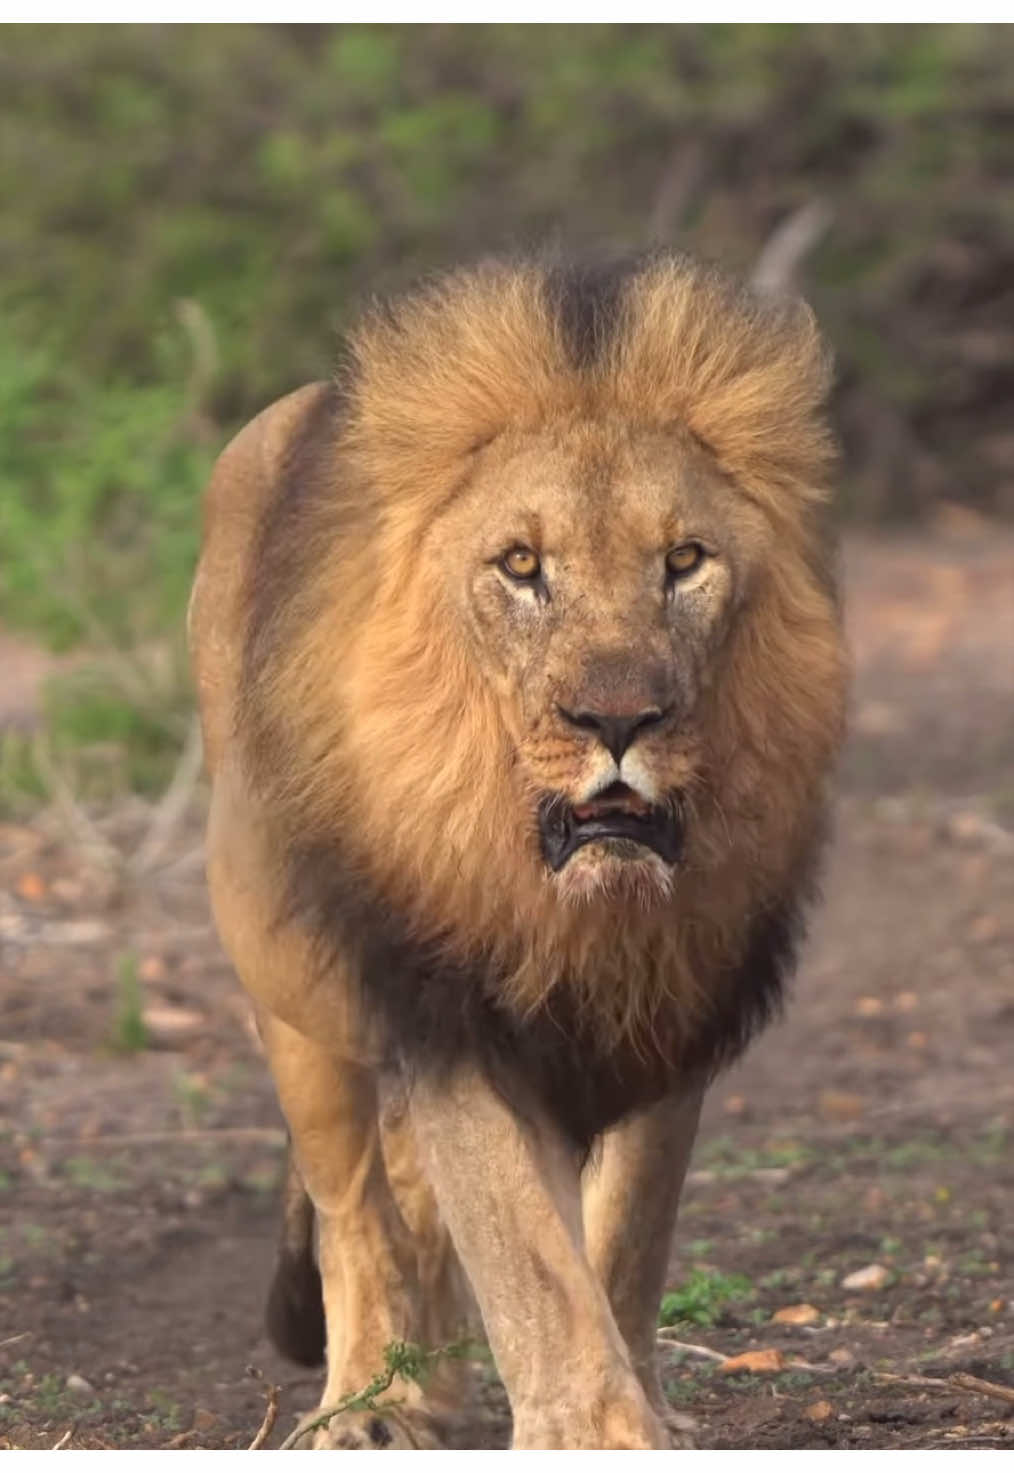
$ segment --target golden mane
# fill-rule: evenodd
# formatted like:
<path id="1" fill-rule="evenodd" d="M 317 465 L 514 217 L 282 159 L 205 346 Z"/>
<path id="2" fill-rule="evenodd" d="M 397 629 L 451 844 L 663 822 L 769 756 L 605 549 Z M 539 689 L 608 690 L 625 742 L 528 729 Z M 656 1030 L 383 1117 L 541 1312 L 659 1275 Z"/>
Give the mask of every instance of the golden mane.
<path id="1" fill-rule="evenodd" d="M 589 324 L 594 363 L 576 362 L 559 299 L 570 284 L 563 267 L 494 261 L 450 274 L 399 301 L 372 309 L 351 334 L 341 377 L 346 387 L 349 420 L 344 442 L 387 502 L 425 516 L 437 509 L 471 450 L 509 428 L 534 428 L 555 418 L 611 414 L 650 428 L 683 423 L 739 485 L 777 513 L 787 499 L 821 497 L 833 446 L 820 412 L 828 389 L 831 363 L 809 308 L 800 301 L 758 297 L 690 258 L 659 254 L 633 266 L 620 283 L 614 311 Z"/>
<path id="2" fill-rule="evenodd" d="M 814 533 L 814 507 L 825 498 L 831 445 L 821 413 L 829 362 L 807 307 L 754 297 L 689 259 L 659 254 L 628 268 L 607 289 L 550 264 L 491 262 L 446 276 L 391 305 L 371 309 L 350 337 L 334 413 L 265 523 L 248 593 L 250 614 L 238 735 L 283 847 L 341 871 L 341 887 L 375 897 L 368 924 L 398 924 L 407 939 L 461 965 L 482 957 L 481 975 L 522 1016 L 564 987 L 577 1014 L 614 1039 L 655 1029 L 665 1009 L 689 1033 L 743 960 L 754 924 L 800 887 L 823 812 L 825 774 L 842 726 L 843 658 Z M 708 449 L 737 488 L 777 526 L 780 561 L 729 645 L 725 677 L 705 713 L 708 751 L 694 792 L 694 844 L 668 909 L 569 908 L 546 882 L 530 820 L 534 798 L 519 771 L 496 696 L 472 657 L 419 553 L 425 527 L 454 494 L 478 449 L 501 434 L 600 416 L 654 428 L 680 423 Z M 318 908 L 341 907 L 330 889 Z"/>

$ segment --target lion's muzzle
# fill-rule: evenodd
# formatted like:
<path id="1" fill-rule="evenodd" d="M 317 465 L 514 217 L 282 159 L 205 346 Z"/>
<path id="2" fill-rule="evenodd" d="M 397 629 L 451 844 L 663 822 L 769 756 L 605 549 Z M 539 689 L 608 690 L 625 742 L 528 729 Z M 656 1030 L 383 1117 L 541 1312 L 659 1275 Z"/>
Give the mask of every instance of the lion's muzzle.
<path id="1" fill-rule="evenodd" d="M 558 794 L 546 795 L 538 805 L 538 827 L 543 858 L 554 872 L 559 872 L 578 849 L 592 843 L 621 839 L 652 851 L 670 866 L 676 864 L 682 854 L 684 829 L 681 805 L 676 795 L 663 804 L 647 804 L 622 783 L 614 783 L 591 802 L 574 805 Z"/>

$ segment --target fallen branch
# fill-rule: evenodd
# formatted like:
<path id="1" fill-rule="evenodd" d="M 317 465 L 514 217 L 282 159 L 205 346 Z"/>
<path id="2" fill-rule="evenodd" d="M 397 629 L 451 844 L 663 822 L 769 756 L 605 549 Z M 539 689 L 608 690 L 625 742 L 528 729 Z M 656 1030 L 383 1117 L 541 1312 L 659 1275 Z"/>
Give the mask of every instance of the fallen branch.
<path id="1" fill-rule="evenodd" d="M 72 1437 L 74 1430 L 73 1424 L 54 1445 L 51 1449 L 53 1451 L 61 1450 L 66 1448 Z"/>
<path id="2" fill-rule="evenodd" d="M 991 1382 L 966 1373 L 955 1373 L 947 1378 L 929 1377 L 912 1374 L 904 1375 L 884 1372 L 876 1373 L 878 1380 L 934 1389 L 951 1391 L 959 1389 L 1014 1404 L 1014 1388 Z"/>
<path id="3" fill-rule="evenodd" d="M 967 1373 L 955 1373 L 948 1379 L 952 1385 L 989 1397 L 1009 1403 L 1014 1405 L 1014 1388 L 985 1380 Z"/>
<path id="4" fill-rule="evenodd" d="M 0 1349 L 16 1344 L 28 1338 L 30 1338 L 33 1332 L 25 1331 L 6 1338 L 0 1341 Z"/>

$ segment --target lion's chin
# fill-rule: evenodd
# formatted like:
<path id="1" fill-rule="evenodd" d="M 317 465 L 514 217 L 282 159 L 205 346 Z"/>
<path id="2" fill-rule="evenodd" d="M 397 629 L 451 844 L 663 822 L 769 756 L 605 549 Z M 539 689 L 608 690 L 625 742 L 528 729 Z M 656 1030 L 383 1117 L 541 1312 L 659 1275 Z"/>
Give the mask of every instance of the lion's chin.
<path id="1" fill-rule="evenodd" d="M 587 907 L 598 905 L 630 905 L 647 911 L 668 904 L 674 892 L 676 871 L 658 856 L 629 840 L 611 838 L 587 844 L 571 857 L 563 869 L 552 877 L 560 899 L 568 905 Z"/>

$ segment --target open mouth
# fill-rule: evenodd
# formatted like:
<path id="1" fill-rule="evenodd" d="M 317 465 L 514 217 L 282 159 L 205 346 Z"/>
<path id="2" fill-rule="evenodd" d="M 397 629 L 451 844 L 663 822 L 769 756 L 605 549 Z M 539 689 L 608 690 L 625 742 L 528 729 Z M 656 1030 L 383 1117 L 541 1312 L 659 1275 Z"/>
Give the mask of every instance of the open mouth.
<path id="1" fill-rule="evenodd" d="M 611 840 L 623 840 L 651 850 L 671 866 L 677 862 L 682 851 L 683 827 L 681 810 L 677 799 L 658 805 L 651 805 L 623 783 L 615 782 L 588 803 L 573 805 L 558 795 L 548 795 L 539 802 L 538 821 L 543 857 L 554 872 L 559 872 L 575 852 L 586 844 Z"/>

